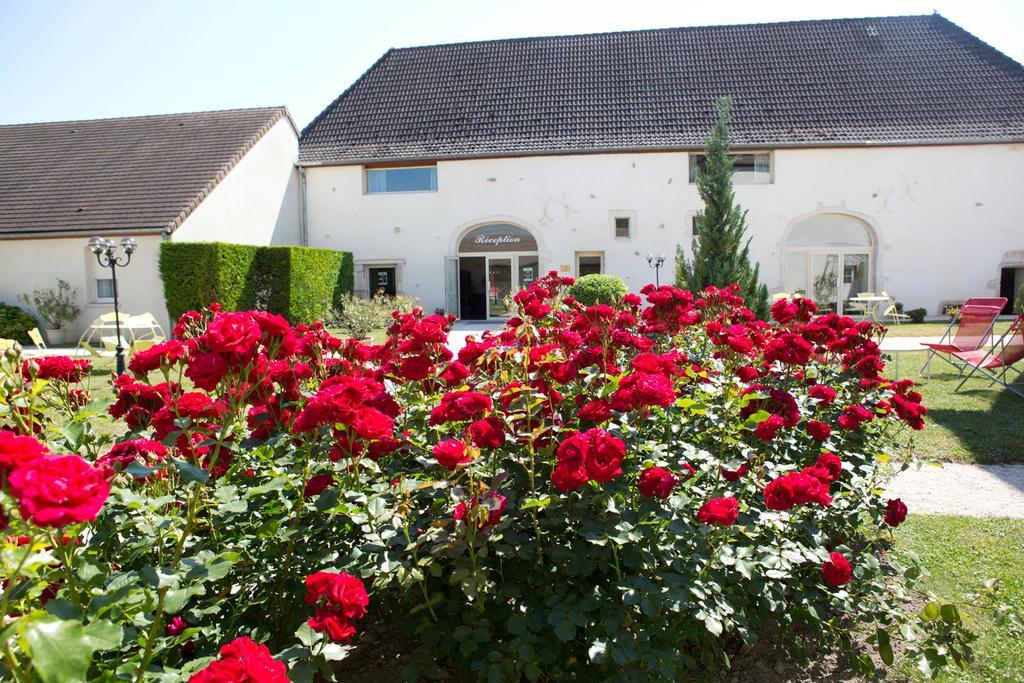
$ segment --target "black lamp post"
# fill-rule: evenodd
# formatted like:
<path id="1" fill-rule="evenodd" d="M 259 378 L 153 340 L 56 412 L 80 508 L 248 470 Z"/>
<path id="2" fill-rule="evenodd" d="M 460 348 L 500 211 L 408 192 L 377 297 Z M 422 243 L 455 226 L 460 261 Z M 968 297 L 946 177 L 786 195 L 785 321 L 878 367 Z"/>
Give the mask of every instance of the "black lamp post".
<path id="1" fill-rule="evenodd" d="M 119 245 L 112 240 L 95 236 L 88 241 L 88 249 L 95 255 L 100 266 L 111 269 L 112 277 L 115 320 L 116 346 L 115 356 L 116 360 L 116 371 L 118 375 L 123 374 L 125 370 L 124 349 L 122 342 L 120 323 L 116 268 L 128 266 L 132 255 L 138 246 L 137 241 L 130 237 L 125 237 L 121 240 Z M 124 255 L 123 259 L 116 254 L 119 246 Z"/>
<path id="2" fill-rule="evenodd" d="M 664 265 L 665 258 L 664 254 L 659 254 L 657 257 L 649 254 L 647 258 L 648 265 L 655 270 L 656 287 L 660 287 L 659 274 L 660 269 Z"/>

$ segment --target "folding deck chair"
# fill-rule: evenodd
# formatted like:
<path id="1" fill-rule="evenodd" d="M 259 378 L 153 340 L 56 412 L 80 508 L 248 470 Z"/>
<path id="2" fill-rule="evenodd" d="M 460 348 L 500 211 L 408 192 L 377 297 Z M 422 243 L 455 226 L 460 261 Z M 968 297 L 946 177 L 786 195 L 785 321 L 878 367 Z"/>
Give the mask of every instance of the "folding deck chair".
<path id="1" fill-rule="evenodd" d="M 973 298 L 967 300 L 949 325 L 939 343 L 923 343 L 929 352 L 921 374 L 928 373 L 929 379 L 932 360 L 935 356 L 950 364 L 962 373 L 966 366 L 961 362 L 953 359 L 956 353 L 963 353 L 982 350 L 991 335 L 995 321 L 1006 303 L 1006 298 Z"/>
<path id="2" fill-rule="evenodd" d="M 952 354 L 971 367 L 970 371 L 963 379 L 956 389 L 957 392 L 976 372 L 980 372 L 993 382 L 998 383 L 1019 396 L 1024 397 L 1024 367 L 1011 367 L 1024 359 L 1024 314 L 1021 314 L 1011 325 L 1008 331 L 1001 336 L 991 348 L 964 352 L 956 352 Z M 1015 382 L 1007 382 L 1007 372 L 1010 368 L 1018 372 Z"/>

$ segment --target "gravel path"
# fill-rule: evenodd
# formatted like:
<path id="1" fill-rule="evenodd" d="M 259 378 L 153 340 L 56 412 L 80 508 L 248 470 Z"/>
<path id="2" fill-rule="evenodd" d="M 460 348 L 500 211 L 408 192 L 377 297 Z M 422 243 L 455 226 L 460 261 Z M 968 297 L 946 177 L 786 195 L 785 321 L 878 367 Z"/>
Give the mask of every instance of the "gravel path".
<path id="1" fill-rule="evenodd" d="M 889 497 L 899 497 L 906 503 L 911 513 L 955 514 L 983 517 L 1005 517 L 1024 518 L 1024 465 L 992 465 L 988 466 L 946 463 L 939 466 L 924 463 L 919 469 L 915 466 L 898 475 L 888 489 Z"/>

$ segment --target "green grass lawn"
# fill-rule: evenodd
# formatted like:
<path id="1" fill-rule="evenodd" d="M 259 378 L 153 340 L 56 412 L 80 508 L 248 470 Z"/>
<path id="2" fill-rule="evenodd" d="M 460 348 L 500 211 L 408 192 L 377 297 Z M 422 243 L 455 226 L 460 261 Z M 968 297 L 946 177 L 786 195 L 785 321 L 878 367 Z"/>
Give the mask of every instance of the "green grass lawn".
<path id="1" fill-rule="evenodd" d="M 1001 581 L 1000 601 L 1011 607 L 1021 616 L 1024 612 L 1024 521 L 999 518 L 982 519 L 956 516 L 912 515 L 897 531 L 896 554 L 912 552 L 919 557 L 929 574 L 926 580 L 926 587 L 944 599 L 960 602 L 968 592 L 981 591 L 986 580 L 993 577 Z M 964 618 L 979 638 L 974 645 L 976 660 L 967 672 L 950 672 L 938 677 L 942 681 L 956 681 L 964 683 L 1024 681 L 1024 631 L 1018 628 L 995 625 L 991 611 L 962 605 Z"/>
<path id="2" fill-rule="evenodd" d="M 940 337 L 944 334 L 948 327 L 948 322 L 925 322 L 923 323 L 905 323 L 898 325 L 894 324 L 888 327 L 887 336 L 898 337 Z M 1008 328 L 1011 321 L 1000 321 L 995 324 L 994 330 L 997 335 L 1005 332 Z"/>
<path id="3" fill-rule="evenodd" d="M 956 369 L 941 361 L 933 359 L 931 380 L 919 376 L 926 357 L 925 352 L 901 353 L 900 362 L 900 377 L 918 380 L 928 413 L 925 429 L 919 432 L 907 432 L 901 440 L 902 448 L 911 449 L 916 459 L 986 463 L 1007 462 L 1024 462 L 1024 399 L 998 385 L 976 377 L 969 380 L 961 392 L 953 393 L 960 380 Z"/>

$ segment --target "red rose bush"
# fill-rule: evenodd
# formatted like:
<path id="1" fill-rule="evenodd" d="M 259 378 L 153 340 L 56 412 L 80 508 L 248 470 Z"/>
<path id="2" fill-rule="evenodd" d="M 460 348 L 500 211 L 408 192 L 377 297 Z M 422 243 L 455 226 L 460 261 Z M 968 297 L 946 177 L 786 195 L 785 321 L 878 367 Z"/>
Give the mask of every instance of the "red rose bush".
<path id="1" fill-rule="evenodd" d="M 868 628 L 885 659 L 886 632 L 908 633 L 907 655 L 956 660 L 968 639 L 960 629 L 937 629 L 904 612 L 902 599 L 920 572 L 900 566 L 886 551 L 907 506 L 883 496 L 891 438 L 902 429 L 920 429 L 927 412 L 911 382 L 885 380 L 876 326 L 818 311 L 807 298 L 775 302 L 771 321 L 757 320 L 732 288 L 690 292 L 651 285 L 614 303 L 583 306 L 566 294 L 571 280 L 552 273 L 514 295 L 515 314 L 499 332 L 486 332 L 455 352 L 446 345 L 453 317 L 397 312 L 380 346 L 335 338 L 321 324 L 294 326 L 272 312 L 225 312 L 216 306 L 182 315 L 170 340 L 133 355 L 126 374 L 113 378 L 114 400 L 102 417 L 81 386 L 89 367 L 71 359 L 31 361 L 5 355 L 5 401 L 0 402 L 0 479 L 8 540 L 2 553 L 11 639 L 1 654 L 9 670 L 50 680 L 96 677 L 209 681 L 335 680 L 334 663 L 363 645 L 363 632 L 383 620 L 397 620 L 421 644 L 407 675 L 431 675 L 441 663 L 474 680 L 560 680 L 573 678 L 686 679 L 767 631 L 800 641 L 850 645 L 844 631 Z M 117 438 L 93 426 L 112 419 Z M 50 657 L 56 641 L 70 657 Z"/>

